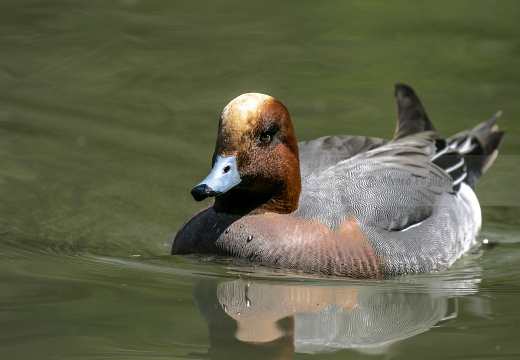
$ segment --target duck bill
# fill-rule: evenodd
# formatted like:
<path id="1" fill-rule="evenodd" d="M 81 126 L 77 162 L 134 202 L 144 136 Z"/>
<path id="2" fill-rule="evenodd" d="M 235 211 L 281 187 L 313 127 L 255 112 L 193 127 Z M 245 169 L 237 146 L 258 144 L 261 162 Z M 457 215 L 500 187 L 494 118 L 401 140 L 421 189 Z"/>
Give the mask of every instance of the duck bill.
<path id="1" fill-rule="evenodd" d="M 215 163 L 209 175 L 200 183 L 192 189 L 191 194 L 196 201 L 201 201 L 209 197 L 217 196 L 229 190 L 240 183 L 241 181 L 240 175 L 237 168 L 236 157 L 234 156 L 225 157 L 217 156 Z"/>

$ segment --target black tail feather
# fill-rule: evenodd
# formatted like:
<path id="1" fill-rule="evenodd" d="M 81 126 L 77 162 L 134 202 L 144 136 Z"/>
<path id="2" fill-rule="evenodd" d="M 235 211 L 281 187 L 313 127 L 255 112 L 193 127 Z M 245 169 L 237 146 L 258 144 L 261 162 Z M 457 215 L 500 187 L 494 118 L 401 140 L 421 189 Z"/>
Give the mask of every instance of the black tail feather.
<path id="1" fill-rule="evenodd" d="M 454 135 L 446 140 L 437 135 L 435 128 L 426 113 L 418 97 L 412 88 L 407 85 L 399 83 L 395 85 L 395 94 L 398 105 L 398 121 L 394 136 L 394 140 L 421 133 L 430 132 L 430 138 L 435 139 L 437 153 L 431 160 L 450 174 L 453 179 L 454 191 L 458 190 L 462 181 L 474 189 L 477 180 L 491 165 L 496 157 L 504 136 L 504 132 L 499 130 L 496 121 L 501 115 L 500 111 L 484 122 L 479 124 L 473 128 Z"/>
<path id="2" fill-rule="evenodd" d="M 429 119 L 419 99 L 412 88 L 410 86 L 399 83 L 395 85 L 395 94 L 398 106 L 398 120 L 394 136 L 394 140 L 426 131 L 436 131 L 432 123 Z"/>
<path id="3" fill-rule="evenodd" d="M 496 112 L 491 118 L 469 130 L 462 132 L 451 137 L 447 141 L 448 145 L 452 148 L 457 150 L 465 158 L 467 169 L 467 176 L 464 182 L 474 188 L 477 180 L 490 167 L 497 155 L 505 133 L 499 130 L 496 124 L 497 119 L 501 116 L 501 112 Z"/>

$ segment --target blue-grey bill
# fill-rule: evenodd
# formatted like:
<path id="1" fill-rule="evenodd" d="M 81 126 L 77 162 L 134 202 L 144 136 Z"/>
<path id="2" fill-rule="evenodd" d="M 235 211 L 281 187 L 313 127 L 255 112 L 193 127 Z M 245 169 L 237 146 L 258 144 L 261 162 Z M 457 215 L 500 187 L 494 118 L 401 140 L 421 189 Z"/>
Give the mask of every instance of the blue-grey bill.
<path id="1" fill-rule="evenodd" d="M 192 189 L 191 194 L 196 201 L 201 201 L 207 198 L 216 196 L 226 192 L 241 182 L 240 175 L 237 168 L 236 157 L 234 156 L 225 157 L 217 156 L 215 163 L 209 175 L 200 183 Z"/>

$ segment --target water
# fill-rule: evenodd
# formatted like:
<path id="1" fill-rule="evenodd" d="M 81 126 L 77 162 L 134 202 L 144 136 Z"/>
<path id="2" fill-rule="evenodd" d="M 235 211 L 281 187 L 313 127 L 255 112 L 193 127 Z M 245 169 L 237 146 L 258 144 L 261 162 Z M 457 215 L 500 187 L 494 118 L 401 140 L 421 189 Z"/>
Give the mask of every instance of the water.
<path id="1" fill-rule="evenodd" d="M 518 301 L 520 284 L 519 159 L 520 29 L 517 25 L 520 5 L 514 1 L 438 2 L 434 4 L 345 2 L 283 4 L 271 2 L 180 3 L 165 1 L 5 1 L 0 2 L 0 284 L 0 350 L 4 358 L 26 359 L 97 358 L 255 358 L 336 359 L 353 358 L 446 359 L 520 358 Z M 330 134 L 357 134 L 391 137 L 396 113 L 391 88 L 397 80 L 414 86 L 439 131 L 447 136 L 485 119 L 499 109 L 505 113 L 499 124 L 508 133 L 499 157 L 477 188 L 485 219 L 482 234 L 491 244 L 470 253 L 444 273 L 371 281 L 318 278 L 260 268 L 238 268 L 221 259 L 169 256 L 171 240 L 181 223 L 199 207 L 188 193 L 209 171 L 219 113 L 226 103 L 241 92 L 265 92 L 282 100 L 291 112 L 298 138 L 304 140 Z"/>

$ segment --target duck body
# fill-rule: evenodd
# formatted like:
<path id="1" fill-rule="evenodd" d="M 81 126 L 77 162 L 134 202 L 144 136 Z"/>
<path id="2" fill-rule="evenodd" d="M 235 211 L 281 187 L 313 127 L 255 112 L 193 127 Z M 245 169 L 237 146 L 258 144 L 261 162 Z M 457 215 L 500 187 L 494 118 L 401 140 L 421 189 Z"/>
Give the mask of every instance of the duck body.
<path id="1" fill-rule="evenodd" d="M 278 100 L 262 94 L 244 94 L 235 99 L 225 108 L 220 120 L 212 173 L 191 191 L 195 199 L 215 197 L 214 201 L 194 215 L 182 226 L 173 242 L 172 254 L 211 254 L 236 257 L 277 267 L 301 270 L 305 272 L 359 278 L 368 278 L 437 271 L 447 268 L 474 244 L 481 226 L 480 206 L 473 190 L 476 180 L 492 163 L 503 136 L 495 126 L 496 116 L 470 130 L 446 140 L 439 137 L 412 89 L 405 85 L 397 84 L 396 91 L 399 108 L 398 126 L 392 140 L 355 136 L 330 136 L 297 144 L 288 112 Z"/>

